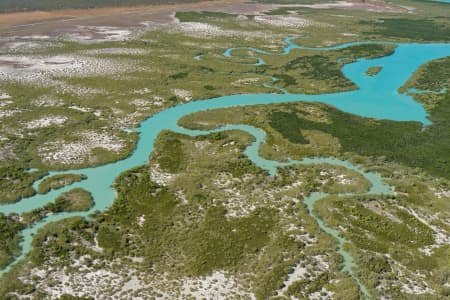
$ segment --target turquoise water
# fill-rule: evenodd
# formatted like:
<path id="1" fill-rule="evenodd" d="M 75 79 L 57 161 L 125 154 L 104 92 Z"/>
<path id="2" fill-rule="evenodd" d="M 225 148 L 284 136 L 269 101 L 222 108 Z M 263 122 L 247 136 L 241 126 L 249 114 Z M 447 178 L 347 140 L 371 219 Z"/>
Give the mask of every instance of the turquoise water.
<path id="1" fill-rule="evenodd" d="M 428 61 L 450 55 L 450 44 L 398 44 L 395 53 L 390 56 L 371 60 L 362 59 L 343 67 L 343 74 L 358 85 L 359 89 L 354 91 L 320 95 L 290 94 L 286 90 L 280 89 L 283 94 L 253 94 L 225 96 L 211 99 L 191 102 L 167 109 L 142 122 L 137 130 L 139 138 L 135 151 L 126 159 L 99 167 L 61 172 L 51 172 L 49 176 L 66 173 L 83 174 L 87 176 L 85 180 L 43 195 L 36 195 L 17 203 L 0 206 L 0 212 L 7 214 L 28 212 L 53 201 L 59 194 L 78 187 L 88 190 L 96 201 L 94 207 L 89 212 L 79 212 L 50 215 L 30 228 L 23 231 L 22 254 L 10 266 L 0 271 L 0 276 L 6 272 L 30 251 L 32 235 L 45 224 L 74 216 L 86 216 L 96 210 L 103 211 L 111 205 L 115 197 L 115 192 L 111 187 L 114 181 L 122 172 L 147 163 L 149 155 L 152 153 L 155 139 L 162 130 L 170 130 L 195 136 L 223 130 L 236 129 L 245 131 L 255 136 L 257 140 L 245 150 L 245 154 L 256 164 L 267 171 L 272 175 L 276 173 L 276 168 L 294 164 L 309 164 L 326 163 L 343 166 L 361 173 L 373 184 L 369 193 L 380 194 L 391 194 L 390 188 L 384 184 L 380 176 L 373 173 L 367 173 L 347 162 L 331 158 L 310 158 L 299 161 L 291 161 L 282 163 L 265 159 L 258 155 L 259 144 L 266 138 L 264 132 L 256 128 L 242 125 L 232 125 L 209 131 L 193 131 L 179 127 L 176 122 L 182 117 L 199 111 L 237 106 L 302 101 L 327 103 L 347 112 L 367 117 L 405 121 L 415 121 L 429 124 L 425 110 L 407 94 L 398 94 L 397 89 L 402 86 L 417 68 Z M 293 38 L 285 39 L 287 46 L 279 53 L 272 53 L 250 48 L 258 53 L 278 55 L 288 54 L 291 50 L 303 48 L 292 43 Z M 382 70 L 377 76 L 371 77 L 365 76 L 365 71 L 372 66 L 383 66 Z M 360 42 L 340 45 L 328 48 L 319 48 L 314 50 L 330 50 L 344 48 L 352 45 L 369 43 L 371 42 Z M 352 261 L 344 256 L 345 270 L 351 271 Z M 231 57 L 234 47 L 224 53 L 224 57 Z M 275 78 L 272 83 L 265 83 L 270 87 L 276 82 Z M 339 235 L 328 232 L 336 237 L 340 243 Z M 326 228 L 322 221 L 319 226 Z M 258 63 L 265 63 L 261 58 Z"/>
<path id="2" fill-rule="evenodd" d="M 343 259 L 343 268 L 340 270 L 349 274 L 357 283 L 361 291 L 365 298 L 370 298 L 370 295 L 367 289 L 353 273 L 353 269 L 356 265 L 351 255 L 343 248 L 346 240 L 342 238 L 336 230 L 329 227 L 315 214 L 314 209 L 314 205 L 317 201 L 321 200 L 327 196 L 328 194 L 316 192 L 308 196 L 304 201 L 307 206 L 308 211 L 311 216 L 315 219 L 320 228 L 330 235 L 334 237 L 338 242 L 338 252 Z"/>

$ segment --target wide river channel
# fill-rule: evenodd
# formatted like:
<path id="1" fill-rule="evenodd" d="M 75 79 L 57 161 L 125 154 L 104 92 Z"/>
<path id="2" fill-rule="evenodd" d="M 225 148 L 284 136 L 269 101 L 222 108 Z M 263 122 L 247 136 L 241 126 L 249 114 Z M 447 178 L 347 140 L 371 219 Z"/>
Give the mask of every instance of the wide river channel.
<path id="1" fill-rule="evenodd" d="M 366 172 L 349 162 L 330 158 L 309 158 L 299 161 L 279 162 L 265 159 L 259 155 L 259 145 L 265 141 L 265 133 L 260 129 L 244 125 L 233 124 L 220 128 L 207 131 L 191 130 L 179 127 L 176 122 L 184 116 L 204 110 L 251 105 L 301 101 L 326 103 L 346 112 L 368 117 L 401 121 L 418 121 L 425 125 L 431 124 L 422 105 L 414 101 L 409 94 L 398 94 L 398 89 L 403 85 L 419 66 L 429 61 L 450 55 L 450 44 L 397 44 L 396 50 L 392 55 L 371 60 L 361 59 L 342 68 L 344 75 L 355 83 L 360 89 L 348 92 L 314 95 L 284 93 L 280 94 L 241 94 L 189 102 L 161 111 L 142 122 L 137 130 L 139 137 L 136 148 L 130 156 L 123 160 L 97 167 L 59 172 L 51 172 L 48 176 L 69 173 L 86 175 L 88 179 L 42 195 L 38 194 L 15 203 L 0 206 L 0 212 L 5 214 L 29 212 L 55 200 L 57 196 L 74 188 L 83 188 L 92 194 L 95 204 L 88 212 L 61 213 L 50 215 L 41 221 L 22 231 L 21 254 L 7 267 L 0 271 L 0 277 L 29 253 L 33 235 L 46 224 L 70 217 L 79 216 L 85 217 L 97 210 L 102 211 L 110 207 L 116 197 L 112 185 L 115 179 L 123 172 L 132 168 L 146 164 L 154 148 L 155 139 L 162 130 L 170 130 L 193 136 L 202 135 L 217 131 L 233 129 L 242 130 L 254 136 L 257 140 L 246 148 L 245 154 L 257 165 L 266 170 L 273 176 L 276 172 L 276 168 L 294 164 L 315 164 L 324 163 L 346 167 L 360 173 L 371 183 L 370 194 L 393 194 L 391 189 L 378 174 Z M 314 203 L 328 195 L 323 193 L 313 193 L 304 200 L 310 214 L 324 231 L 336 238 L 339 244 L 338 251 L 344 259 L 343 270 L 352 276 L 358 284 L 365 298 L 370 298 L 368 291 L 351 270 L 356 266 L 349 253 L 343 249 L 344 240 L 335 229 L 330 228 L 315 215 L 313 209 Z M 287 38 L 285 48 L 278 54 L 252 48 L 246 48 L 261 54 L 280 55 L 287 55 L 294 49 L 305 49 L 323 51 L 339 49 L 358 44 L 364 44 L 373 42 L 360 42 L 345 44 L 327 48 L 305 48 L 294 44 L 291 38 Z M 365 71 L 372 66 L 382 66 L 381 72 L 374 76 L 366 76 Z M 235 49 L 231 48 L 224 52 L 225 59 L 230 57 Z M 264 64 L 263 59 L 259 58 L 257 64 Z"/>

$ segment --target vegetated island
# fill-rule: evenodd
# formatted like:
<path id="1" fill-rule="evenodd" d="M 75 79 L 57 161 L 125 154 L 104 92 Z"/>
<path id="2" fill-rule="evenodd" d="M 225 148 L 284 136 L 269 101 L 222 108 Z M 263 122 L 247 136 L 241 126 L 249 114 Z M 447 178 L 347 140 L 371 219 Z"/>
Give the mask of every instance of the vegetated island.
<path id="1" fill-rule="evenodd" d="M 377 75 L 382 69 L 382 67 L 380 66 L 371 66 L 373 67 L 369 67 L 366 71 L 366 75 L 369 76 L 371 76 L 372 77 Z"/>

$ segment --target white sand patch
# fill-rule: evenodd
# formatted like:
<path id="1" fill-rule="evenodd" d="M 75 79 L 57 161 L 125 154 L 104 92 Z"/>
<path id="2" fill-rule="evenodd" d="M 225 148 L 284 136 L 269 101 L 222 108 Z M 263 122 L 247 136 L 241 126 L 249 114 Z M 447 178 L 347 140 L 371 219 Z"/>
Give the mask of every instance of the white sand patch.
<path id="1" fill-rule="evenodd" d="M 153 96 L 153 102 L 152 104 L 156 106 L 163 106 L 166 101 L 163 97 L 157 96 Z"/>
<path id="2" fill-rule="evenodd" d="M 62 294 L 69 294 L 80 297 L 89 296 L 99 300 L 114 299 L 181 299 L 255 299 L 255 296 L 240 284 L 236 277 L 221 271 L 217 271 L 210 275 L 196 278 L 187 277 L 179 278 L 171 278 L 165 273 L 150 273 L 141 271 L 133 265 L 142 264 L 145 260 L 141 257 L 127 257 L 123 261 L 117 259 L 111 262 L 95 259 L 88 255 L 69 259 L 69 267 L 61 267 L 60 262 L 56 260 L 39 268 L 33 268 L 27 276 L 19 277 L 20 282 L 32 285 L 39 291 L 47 294 L 45 299 L 59 299 Z"/>
<path id="3" fill-rule="evenodd" d="M 331 179 L 332 180 L 339 184 L 343 185 L 347 185 L 356 183 L 355 179 L 346 175 L 347 174 L 341 174 L 337 173 L 340 171 L 333 169 L 325 171 L 326 170 L 321 170 L 319 174 L 323 177 L 317 180 L 323 184 L 324 184 L 328 183 Z"/>
<path id="4" fill-rule="evenodd" d="M 7 100 L 2 100 L 4 101 L 0 101 L 0 108 L 3 108 L 13 103 L 13 101 Z"/>
<path id="5" fill-rule="evenodd" d="M 150 166 L 150 176 L 151 180 L 159 184 L 160 185 L 166 186 L 173 182 L 176 176 L 173 174 L 165 172 L 160 168 L 159 164 L 155 163 Z"/>
<path id="6" fill-rule="evenodd" d="M 151 101 L 144 99 L 134 99 L 134 100 L 130 102 L 135 106 L 139 108 L 145 108 L 151 105 L 152 104 Z"/>
<path id="7" fill-rule="evenodd" d="M 317 22 L 296 16 L 266 15 L 262 15 L 260 16 L 255 16 L 254 19 L 256 22 L 268 25 L 280 27 L 301 28 L 312 26 L 328 27 L 332 25 Z"/>
<path id="8" fill-rule="evenodd" d="M 4 144 L 0 146 L 0 160 L 15 159 L 17 159 L 16 151 L 15 150 L 15 146 L 12 144 Z M 9 139 L 0 135 L 0 141 L 5 141 L 9 140 Z"/>
<path id="9" fill-rule="evenodd" d="M 348 176 L 344 174 L 340 174 L 338 175 L 332 176 L 332 179 L 336 180 L 339 184 L 347 185 L 350 184 L 354 183 L 354 181 L 353 179 L 348 177 Z"/>
<path id="10" fill-rule="evenodd" d="M 176 97 L 182 98 L 185 101 L 191 101 L 192 99 L 192 91 L 181 89 L 173 89 L 172 91 Z"/>
<path id="11" fill-rule="evenodd" d="M 132 113 L 123 113 L 117 114 L 117 117 L 113 120 L 114 124 L 114 128 L 120 129 L 124 129 L 133 128 L 137 127 L 139 123 L 142 119 L 143 114 L 138 111 L 136 111 Z M 94 112 L 94 116 L 95 114 L 97 112 Z"/>
<path id="12" fill-rule="evenodd" d="M 195 141 L 194 146 L 195 144 L 195 148 L 201 151 L 205 149 L 212 144 L 208 141 Z"/>
<path id="13" fill-rule="evenodd" d="M 144 225 L 145 221 L 145 215 L 141 215 L 137 217 L 137 224 L 141 227 Z"/>
<path id="14" fill-rule="evenodd" d="M 92 109 L 84 107 L 82 107 L 75 105 L 71 105 L 73 106 L 69 106 L 68 108 L 83 112 L 91 112 L 92 110 Z"/>
<path id="15" fill-rule="evenodd" d="M 293 224 L 288 224 L 286 228 L 285 227 L 285 232 L 296 241 L 302 241 L 305 245 L 305 247 L 309 247 L 314 245 L 317 244 L 317 237 L 309 233 L 307 233 L 303 226 L 299 227 Z"/>
<path id="16" fill-rule="evenodd" d="M 400 287 L 400 288 L 403 293 L 416 295 L 427 294 L 434 294 L 434 290 L 428 287 L 424 281 L 421 285 L 420 283 L 413 280 L 411 280 L 407 279 L 407 283 L 403 283 Z"/>
<path id="17" fill-rule="evenodd" d="M 139 89 L 133 90 L 133 94 L 143 95 L 147 94 L 151 92 L 151 90 L 147 88 L 142 88 L 144 89 Z"/>
<path id="18" fill-rule="evenodd" d="M 245 190 L 246 183 L 240 178 L 233 177 L 231 173 L 223 172 L 219 172 L 213 180 L 213 184 L 219 188 L 219 192 L 213 198 L 214 203 L 219 203 L 227 209 L 226 217 L 244 217 L 250 214 L 259 206 L 265 204 L 258 200 L 264 199 L 264 201 L 271 198 L 262 197 L 263 192 L 261 189 L 257 191 L 253 190 L 251 197 L 247 196 Z"/>
<path id="19" fill-rule="evenodd" d="M 104 249 L 101 247 L 100 246 L 98 242 L 97 235 L 95 235 L 94 238 L 94 245 L 90 245 L 92 246 L 90 248 L 94 251 L 99 253 L 103 253 Z"/>
<path id="20" fill-rule="evenodd" d="M 64 105 L 64 103 L 62 100 L 58 99 L 52 97 L 47 95 L 43 95 L 36 99 L 31 102 L 34 106 L 41 107 L 56 107 Z"/>
<path id="21" fill-rule="evenodd" d="M 0 100 L 2 100 L 11 99 L 12 97 L 8 94 L 2 91 L 0 91 Z"/>
<path id="22" fill-rule="evenodd" d="M 224 30 L 217 26 L 205 23 L 195 22 L 181 22 L 183 23 L 179 23 L 179 29 L 184 32 L 186 33 L 193 34 L 200 34 L 204 36 L 225 36 L 234 35 L 234 31 Z"/>
<path id="23" fill-rule="evenodd" d="M 18 110 L 0 110 L 0 119 L 5 117 L 9 117 L 15 114 L 21 112 Z"/>
<path id="24" fill-rule="evenodd" d="M 159 299 L 184 299 L 179 297 L 177 291 L 170 288 L 179 287 L 171 283 L 165 276 L 165 274 L 157 274 L 148 276 L 131 265 L 128 259 L 125 263 L 120 260 L 105 263 L 97 259 L 92 259 L 88 254 L 75 259 L 71 259 L 69 263 L 70 267 L 65 267 L 55 266 L 56 260 L 49 265 L 45 265 L 42 269 L 33 268 L 28 276 L 18 278 L 21 282 L 32 285 L 39 291 L 47 294 L 45 299 L 60 299 L 61 295 L 65 294 L 69 294 L 80 297 L 84 297 L 88 296 L 98 300 L 115 299 L 154 299 L 155 296 Z M 143 262 L 143 259 L 139 257 L 129 257 L 133 263 L 139 264 Z M 87 260 L 91 262 L 89 265 L 86 264 Z"/>
<path id="25" fill-rule="evenodd" d="M 450 190 L 439 190 L 435 192 L 434 191 L 434 195 L 439 198 L 450 198 Z"/>
<path id="26" fill-rule="evenodd" d="M 431 223 L 431 221 L 437 216 L 431 216 L 419 215 L 419 213 L 412 209 L 406 209 L 409 213 L 418 219 L 418 220 L 426 225 L 433 231 L 434 243 L 435 244 L 431 245 L 431 249 L 436 248 L 442 245 L 450 245 L 450 234 L 445 230 Z"/>
<path id="27" fill-rule="evenodd" d="M 61 125 L 65 123 L 68 119 L 66 116 L 49 116 L 47 117 L 46 117 L 30 121 L 31 122 L 26 123 L 26 128 L 30 129 L 43 128 L 54 125 Z"/>
<path id="28" fill-rule="evenodd" d="M 78 25 L 73 32 L 67 34 L 66 37 L 67 39 L 79 42 L 90 42 L 113 41 L 122 41 L 133 37 L 135 34 L 132 30 L 119 27 L 105 26 L 84 26 Z"/>
<path id="29" fill-rule="evenodd" d="M 424 280 L 426 276 L 418 272 L 412 272 L 406 267 L 397 261 L 392 258 L 389 254 L 385 254 L 385 257 L 388 258 L 390 264 L 394 274 L 397 276 L 394 281 L 382 283 L 383 286 L 390 285 L 398 286 L 403 293 L 412 294 L 433 294 L 436 292 L 430 288 Z"/>
<path id="30" fill-rule="evenodd" d="M 89 132 L 84 132 L 79 134 L 80 140 L 75 142 L 68 142 L 63 140 L 59 140 L 47 143 L 38 150 L 40 156 L 43 162 L 67 164 L 78 164 L 82 163 L 87 159 L 91 158 L 92 150 L 96 148 L 101 148 L 116 153 L 123 149 L 124 143 L 117 137 L 105 133 Z"/>
<path id="31" fill-rule="evenodd" d="M 322 286 L 321 290 L 311 293 L 308 297 L 308 299 L 313 300 L 322 300 L 333 299 L 334 292 L 330 291 L 329 291 L 323 287 Z"/>
<path id="32" fill-rule="evenodd" d="M 175 194 L 178 200 L 180 200 L 182 204 L 186 204 L 185 205 L 189 203 L 185 194 L 182 190 L 179 190 L 175 192 Z"/>
<path id="33" fill-rule="evenodd" d="M 307 278 L 311 280 L 315 279 L 321 274 L 325 272 L 329 269 L 329 265 L 326 261 L 327 256 L 323 255 L 316 255 L 310 257 L 294 266 L 290 273 L 288 274 L 286 279 L 283 284 L 283 288 L 277 291 L 277 296 L 282 296 L 294 282 Z M 320 299 L 319 297 L 314 299 Z"/>
<path id="34" fill-rule="evenodd" d="M 259 82 L 262 79 L 260 78 L 255 77 L 251 78 L 245 78 L 237 80 L 231 83 L 232 85 L 237 87 L 254 84 Z"/>
<path id="35" fill-rule="evenodd" d="M 181 298 L 184 299 L 191 297 L 195 299 L 221 299 L 234 298 L 239 295 L 240 299 L 244 298 L 247 299 L 256 299 L 254 295 L 247 291 L 243 287 L 234 276 L 222 272 L 216 271 L 210 275 L 197 278 L 185 278 L 182 280 L 181 293 Z"/>
<path id="36" fill-rule="evenodd" d="M 208 38 L 220 36 L 233 37 L 237 37 L 237 36 L 246 38 L 246 40 L 251 40 L 257 38 L 265 38 L 268 42 L 273 41 L 278 37 L 272 33 L 260 31 L 253 31 L 231 30 L 224 29 L 216 25 L 198 22 L 179 22 L 179 21 L 170 27 L 167 27 L 168 30 L 180 32 L 180 31 L 188 35 L 198 37 Z M 204 45 L 200 48 L 207 49 L 211 49 L 214 45 Z"/>
<path id="37" fill-rule="evenodd" d="M 44 40 L 49 40 L 51 37 L 47 35 L 29 35 L 27 36 L 21 36 L 22 39 L 33 40 L 41 41 Z"/>

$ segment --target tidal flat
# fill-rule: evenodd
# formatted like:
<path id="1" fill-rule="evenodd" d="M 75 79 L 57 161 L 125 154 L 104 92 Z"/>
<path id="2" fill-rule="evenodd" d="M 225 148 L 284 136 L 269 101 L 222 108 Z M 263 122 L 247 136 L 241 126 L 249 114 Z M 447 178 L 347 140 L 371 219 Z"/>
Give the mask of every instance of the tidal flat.
<path id="1" fill-rule="evenodd" d="M 0 55 L 0 146 L 2 234 L 1 240 L 8 244 L 0 253 L 3 276 L 0 283 L 0 295 L 9 299 L 28 297 L 56 299 L 69 297 L 172 298 L 280 298 L 352 299 L 385 297 L 437 299 L 448 296 L 448 272 L 445 267 L 449 238 L 448 106 L 449 76 L 445 12 L 439 3 L 396 0 L 398 7 L 408 6 L 409 15 L 400 9 L 391 12 L 339 7 L 278 7 L 267 13 L 242 14 L 192 11 L 175 14 L 173 25 L 156 24 L 128 35 L 120 28 L 100 28 L 94 30 L 112 38 L 100 40 L 20 38 L 29 48 L 2 47 Z M 427 58 L 406 69 L 384 92 L 398 95 L 404 114 L 386 115 L 387 100 L 379 110 L 345 103 L 325 101 L 331 94 L 371 96 L 378 81 L 389 73 L 390 59 L 409 52 L 408 47 L 428 47 L 437 47 Z M 374 183 L 362 174 L 379 174 L 389 193 L 370 193 Z M 329 195 L 307 208 L 303 201 L 318 191 Z M 384 61 L 382 72 L 372 77 L 365 76 L 366 69 Z M 338 234 L 339 241 L 326 233 L 317 220 Z M 341 249 L 353 260 L 350 273 Z M 288 38 L 297 48 L 284 53 Z M 73 198 L 88 200 L 73 209 Z M 169 114 L 185 108 L 187 114 Z M 160 121 L 153 128 L 152 117 Z M 75 189 L 78 196 L 66 195 Z M 230 57 L 223 56 L 231 48 Z"/>

